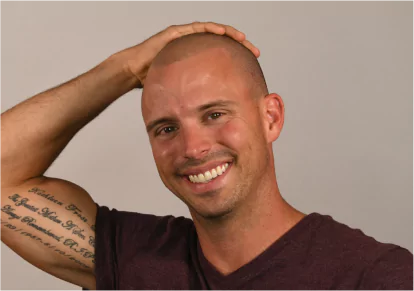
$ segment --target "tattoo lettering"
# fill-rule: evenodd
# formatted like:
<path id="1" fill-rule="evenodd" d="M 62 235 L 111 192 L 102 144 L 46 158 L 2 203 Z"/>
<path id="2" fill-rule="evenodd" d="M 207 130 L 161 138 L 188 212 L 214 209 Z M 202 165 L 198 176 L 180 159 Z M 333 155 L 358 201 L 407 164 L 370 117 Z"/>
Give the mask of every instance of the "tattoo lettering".
<path id="1" fill-rule="evenodd" d="M 73 223 L 73 221 L 71 220 L 69 220 L 65 223 L 60 224 L 65 228 L 69 230 L 73 229 L 73 228 L 77 227 L 77 224 Z"/>
<path id="2" fill-rule="evenodd" d="M 90 227 L 94 232 L 95 230 L 95 225 L 93 225 L 91 226 Z"/>
<path id="3" fill-rule="evenodd" d="M 84 241 L 85 237 L 85 236 L 81 233 L 85 230 L 83 229 L 74 229 L 72 233 L 78 236 L 78 237 L 83 239 Z"/>
<path id="4" fill-rule="evenodd" d="M 95 237 L 91 236 L 89 236 L 89 244 L 95 248 Z"/>
<path id="5" fill-rule="evenodd" d="M 65 252 L 61 250 L 57 249 L 53 250 L 55 251 L 61 255 L 67 257 L 71 260 L 78 264 L 79 265 L 84 267 L 90 269 L 90 267 L 78 260 L 69 254 L 68 254 Z"/>
<path id="6" fill-rule="evenodd" d="M 15 204 L 15 206 L 22 206 L 33 212 L 35 212 L 39 210 L 40 209 L 26 203 L 30 200 L 28 198 L 24 198 L 22 197 L 18 194 L 15 194 L 12 196 L 7 197 L 13 201 L 13 202 L 17 202 Z M 21 198 L 20 200 L 19 202 L 19 198 Z"/>
<path id="7" fill-rule="evenodd" d="M 70 255 L 71 254 L 66 254 L 65 252 L 58 249 L 55 249 L 55 251 L 64 256 L 65 256 L 69 257 Z"/>
<path id="8" fill-rule="evenodd" d="M 43 242 L 41 238 L 37 237 L 37 236 L 25 231 L 21 231 L 21 229 L 17 230 L 15 228 L 17 227 L 7 222 L 1 221 L 1 224 L 6 224 L 6 227 L 12 229 L 17 232 L 19 230 L 21 235 L 37 241 L 50 249 L 52 249 L 61 255 L 64 256 L 73 261 L 79 265 L 86 268 L 90 269 L 90 267 L 73 257 L 69 254 L 67 254 L 63 251 L 56 249 L 56 246 L 54 246 L 47 242 Z M 90 252 L 85 252 L 82 257 L 89 258 L 94 258 L 94 254 Z M 96 261 L 92 260 L 93 264 L 94 263 Z"/>
<path id="9" fill-rule="evenodd" d="M 92 262 L 95 263 L 95 255 L 94 253 L 89 251 L 86 249 L 82 248 L 81 251 L 83 252 L 82 255 L 84 258 L 88 258 L 92 259 Z"/>
<path id="10" fill-rule="evenodd" d="M 41 211 L 43 212 L 38 212 L 38 214 L 42 215 L 42 216 L 47 218 L 51 220 L 56 223 L 59 223 L 59 225 L 62 221 L 57 217 L 59 216 L 55 215 L 56 213 L 57 212 L 52 212 L 48 207 L 44 207 Z"/>
<path id="11" fill-rule="evenodd" d="M 90 268 L 90 267 L 81 262 L 75 258 L 74 257 L 70 257 L 69 259 L 82 266 L 86 268 Z M 93 259 L 92 261 L 95 263 Z"/>
<path id="12" fill-rule="evenodd" d="M 82 216 L 81 213 L 82 211 L 73 204 L 69 204 L 71 205 L 65 207 L 65 209 L 66 209 L 72 212 L 82 220 L 82 221 L 87 222 L 87 221 L 86 217 Z"/>
<path id="13" fill-rule="evenodd" d="M 1 211 L 7 214 L 8 215 L 9 215 L 8 219 L 12 220 L 13 219 L 19 219 L 22 217 L 14 213 L 15 209 L 10 206 L 12 205 L 5 205 L 5 206 L 1 208 Z"/>
<path id="14" fill-rule="evenodd" d="M 10 229 L 15 230 L 16 228 L 17 227 L 9 223 L 5 222 L 1 222 L 1 224 L 4 224 L 4 226 Z"/>
<path id="15" fill-rule="evenodd" d="M 71 239 L 66 239 L 63 244 L 66 246 L 68 246 L 73 250 L 78 253 L 82 254 L 83 257 L 87 258 L 91 258 L 93 263 L 95 263 L 95 257 L 94 253 L 90 251 L 85 248 L 76 249 L 75 247 L 79 244 L 75 241 Z"/>
<path id="16" fill-rule="evenodd" d="M 21 219 L 21 222 L 25 223 L 30 226 L 47 235 L 51 237 L 57 241 L 60 242 L 60 241 L 63 237 L 64 236 L 60 236 L 60 237 L 56 235 L 49 230 L 47 230 L 35 224 L 36 221 L 37 220 L 32 217 L 28 216 L 26 216 Z"/>
<path id="17" fill-rule="evenodd" d="M 27 232 L 21 232 L 22 235 L 30 238 L 34 240 L 38 241 L 46 246 L 49 246 L 47 247 L 52 248 L 49 243 L 44 243 L 41 238 L 37 237 L 37 236 Z"/>
<path id="18" fill-rule="evenodd" d="M 85 236 L 81 233 L 85 230 L 80 228 L 79 228 L 77 224 L 73 223 L 73 221 L 71 220 L 69 220 L 65 223 L 60 224 L 65 228 L 69 230 L 72 230 L 72 233 L 83 239 L 85 239 Z"/>
<path id="19" fill-rule="evenodd" d="M 76 248 L 74 247 L 78 246 L 78 243 L 72 239 L 66 239 L 63 244 L 66 246 L 70 246 L 69 247 L 77 252 Z"/>
<path id="20" fill-rule="evenodd" d="M 46 194 L 45 191 L 40 189 L 36 187 L 35 187 L 31 189 L 27 192 L 31 192 L 35 193 L 35 194 L 45 198 L 50 201 L 58 205 L 63 205 L 63 203 L 54 198 L 55 197 L 50 194 Z"/>

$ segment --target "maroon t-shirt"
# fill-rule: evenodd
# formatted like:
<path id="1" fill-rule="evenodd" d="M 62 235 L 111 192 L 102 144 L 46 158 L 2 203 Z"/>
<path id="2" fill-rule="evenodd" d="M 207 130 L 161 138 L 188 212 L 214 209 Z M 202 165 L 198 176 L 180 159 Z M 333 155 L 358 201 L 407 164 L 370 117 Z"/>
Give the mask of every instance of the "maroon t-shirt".
<path id="1" fill-rule="evenodd" d="M 408 250 L 392 244 L 381 243 L 366 235 L 360 230 L 351 228 L 334 220 L 329 216 L 316 213 L 309 214 L 257 257 L 231 274 L 224 276 L 207 261 L 202 252 L 192 220 L 184 217 L 160 216 L 110 210 L 106 207 L 98 207 L 96 226 L 96 289 L 326 289 L 413 289 L 413 256 Z"/>

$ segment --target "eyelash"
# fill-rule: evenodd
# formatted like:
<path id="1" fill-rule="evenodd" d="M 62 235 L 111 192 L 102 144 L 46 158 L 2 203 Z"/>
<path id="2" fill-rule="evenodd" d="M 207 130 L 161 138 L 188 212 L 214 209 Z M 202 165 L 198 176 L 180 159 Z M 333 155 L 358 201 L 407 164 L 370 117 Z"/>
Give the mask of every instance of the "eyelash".
<path id="1" fill-rule="evenodd" d="M 173 126 L 167 126 L 162 128 L 156 132 L 156 136 L 161 135 L 163 135 L 168 134 L 172 132 L 165 133 L 164 130 L 169 128 L 173 128 Z M 221 112 L 214 112 L 208 115 L 208 117 L 209 117 L 216 114 L 220 114 L 219 117 L 215 118 L 213 118 L 213 120 L 217 119 L 223 115 L 225 114 Z M 164 134 L 163 133 L 164 131 Z"/>

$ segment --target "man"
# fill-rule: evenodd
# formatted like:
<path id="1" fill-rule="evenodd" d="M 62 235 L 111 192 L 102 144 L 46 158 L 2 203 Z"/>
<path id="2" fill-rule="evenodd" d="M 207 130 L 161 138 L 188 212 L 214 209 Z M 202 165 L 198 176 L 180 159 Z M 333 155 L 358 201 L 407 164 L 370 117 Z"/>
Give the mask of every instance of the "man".
<path id="1" fill-rule="evenodd" d="M 240 33 L 232 27 L 213 23 L 194 23 L 168 28 L 139 45 L 115 54 L 90 71 L 67 83 L 33 97 L 2 114 L 2 241 L 30 263 L 59 278 L 89 289 L 384 289 L 412 289 L 412 253 L 395 245 L 381 243 L 326 216 L 316 213 L 305 215 L 288 204 L 282 197 L 278 188 L 273 160 L 272 142 L 278 138 L 284 123 L 284 105 L 280 96 L 269 93 L 258 61 L 259 51 Z M 165 186 L 187 205 L 193 219 L 164 217 L 117 211 L 96 204 L 85 190 L 74 184 L 60 179 L 45 177 L 44 173 L 76 133 L 119 97 L 136 87 L 144 87 L 142 98 L 142 111 L 158 171 Z"/>

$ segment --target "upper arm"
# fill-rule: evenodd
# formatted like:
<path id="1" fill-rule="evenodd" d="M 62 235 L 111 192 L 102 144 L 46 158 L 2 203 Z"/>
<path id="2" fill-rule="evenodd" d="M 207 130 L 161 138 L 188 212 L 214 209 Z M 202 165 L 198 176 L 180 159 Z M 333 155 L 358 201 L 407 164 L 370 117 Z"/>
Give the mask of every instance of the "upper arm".
<path id="1" fill-rule="evenodd" d="M 90 289 L 95 289 L 95 277 L 94 273 L 95 263 L 95 231 L 94 231 L 97 207 L 88 193 L 80 187 L 68 181 L 52 178 L 38 177 L 29 180 L 20 185 L 1 189 L 1 238 L 3 242 L 25 260 L 48 273 L 71 283 Z"/>

